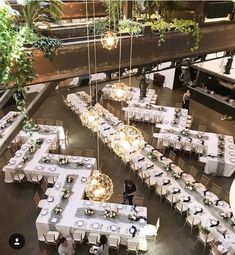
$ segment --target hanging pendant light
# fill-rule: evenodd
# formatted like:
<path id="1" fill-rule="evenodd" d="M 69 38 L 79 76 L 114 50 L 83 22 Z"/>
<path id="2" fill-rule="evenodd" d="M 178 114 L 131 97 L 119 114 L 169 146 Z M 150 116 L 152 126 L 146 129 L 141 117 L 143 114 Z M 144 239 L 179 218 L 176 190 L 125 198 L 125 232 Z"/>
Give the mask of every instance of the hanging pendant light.
<path id="1" fill-rule="evenodd" d="M 231 186 L 230 191 L 229 199 L 230 205 L 233 215 L 235 215 L 235 178 Z"/>
<path id="2" fill-rule="evenodd" d="M 111 93 L 111 97 L 116 101 L 125 101 L 127 98 L 129 90 L 125 83 L 121 82 L 116 82 L 118 83 L 114 83 L 112 87 Z"/>
<path id="3" fill-rule="evenodd" d="M 113 138 L 111 145 L 116 154 L 123 158 L 127 159 L 128 155 L 140 152 L 142 149 L 144 145 L 144 139 L 140 131 L 136 128 L 132 126 L 126 125 L 125 125 L 120 128 L 114 133 Z"/>
<path id="4" fill-rule="evenodd" d="M 80 115 L 80 117 L 82 124 L 88 127 L 88 128 L 94 130 L 92 131 L 97 131 L 97 126 L 99 119 L 99 117 L 96 112 L 92 109 L 90 110 L 88 110 L 84 112 Z"/>
<path id="5" fill-rule="evenodd" d="M 102 47 L 107 49 L 110 50 L 116 48 L 117 48 L 117 46 L 119 39 L 116 33 L 109 30 L 110 31 L 107 31 L 101 35 L 101 41 Z"/>
<path id="6" fill-rule="evenodd" d="M 99 175 L 94 175 L 90 177 L 86 183 L 85 190 L 85 192 L 87 196 L 90 200 L 96 201 L 100 201 L 104 202 L 108 200 L 109 200 L 113 193 L 113 183 L 109 176 L 108 176 L 104 174 L 97 174 Z"/>

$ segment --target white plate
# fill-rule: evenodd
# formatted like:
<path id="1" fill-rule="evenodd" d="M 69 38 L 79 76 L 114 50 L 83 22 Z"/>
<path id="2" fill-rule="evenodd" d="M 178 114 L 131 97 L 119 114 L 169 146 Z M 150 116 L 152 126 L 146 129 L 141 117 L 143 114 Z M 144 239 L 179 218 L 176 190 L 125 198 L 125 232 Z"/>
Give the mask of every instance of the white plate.
<path id="1" fill-rule="evenodd" d="M 102 203 L 101 207 L 102 206 L 103 207 L 107 207 L 107 203 Z"/>
<path id="2" fill-rule="evenodd" d="M 89 201 L 85 201 L 85 204 L 88 206 L 92 205 L 91 204 L 91 202 Z"/>
<path id="3" fill-rule="evenodd" d="M 91 168 L 91 164 L 89 164 L 88 163 L 87 168 Z"/>
<path id="4" fill-rule="evenodd" d="M 235 151 L 231 151 L 228 153 L 232 156 L 235 156 Z"/>
<path id="5" fill-rule="evenodd" d="M 142 217 L 139 221 L 141 223 L 145 223 L 145 221 Z"/>
<path id="6" fill-rule="evenodd" d="M 93 223 L 92 226 L 93 229 L 98 229 L 99 228 L 99 224 L 97 223 Z"/>
<path id="7" fill-rule="evenodd" d="M 111 231 L 117 231 L 117 226 L 113 225 L 110 227 Z"/>
<path id="8" fill-rule="evenodd" d="M 173 188 L 174 193 L 175 192 L 178 192 L 179 190 L 179 188 Z"/>
<path id="9" fill-rule="evenodd" d="M 53 141 L 51 139 L 47 139 L 46 142 L 47 143 L 51 143 Z"/>
<path id="10" fill-rule="evenodd" d="M 50 197 L 50 195 L 47 199 L 48 202 L 53 202 L 54 201 L 54 197 Z"/>
<path id="11" fill-rule="evenodd" d="M 51 167 L 48 169 L 52 172 L 56 171 L 56 167 Z"/>
<path id="12" fill-rule="evenodd" d="M 163 183 L 166 184 L 170 181 L 169 180 L 165 180 L 167 179 L 163 180 Z"/>
<path id="13" fill-rule="evenodd" d="M 51 221 L 52 223 L 56 223 L 57 222 L 57 218 L 52 218 Z"/>
<path id="14" fill-rule="evenodd" d="M 13 159 L 12 159 L 9 161 L 10 165 L 13 165 L 17 162 Z"/>
<path id="15" fill-rule="evenodd" d="M 223 201 L 218 201 L 218 205 L 221 206 L 225 205 L 224 204 Z"/>
<path id="16" fill-rule="evenodd" d="M 83 227 L 84 225 L 84 221 L 80 220 L 78 220 L 76 224 L 78 227 Z"/>
<path id="17" fill-rule="evenodd" d="M 212 220 L 209 222 L 213 225 L 216 225 L 218 222 L 216 220 Z"/>
<path id="18" fill-rule="evenodd" d="M 197 207 L 195 208 L 196 212 L 201 212 L 201 208 L 199 207 Z"/>
<path id="19" fill-rule="evenodd" d="M 43 215 L 43 216 L 47 214 L 48 212 L 48 210 L 43 208 L 41 211 L 41 215 Z"/>
<path id="20" fill-rule="evenodd" d="M 42 168 L 42 166 L 37 166 L 36 168 L 37 170 L 41 170 Z"/>
<path id="21" fill-rule="evenodd" d="M 55 183 L 55 188 L 59 189 L 61 186 L 60 182 L 59 184 L 58 182 L 56 185 Z"/>
<path id="22" fill-rule="evenodd" d="M 22 153 L 18 152 L 16 152 L 15 156 L 17 157 L 21 157 Z"/>
<path id="23" fill-rule="evenodd" d="M 135 228 L 130 228 L 130 233 L 133 234 L 135 230 L 133 229 Z"/>
<path id="24" fill-rule="evenodd" d="M 235 158 L 230 158 L 230 161 L 233 163 L 235 163 Z"/>
<path id="25" fill-rule="evenodd" d="M 119 204 L 117 206 L 118 209 L 122 209 L 123 207 L 123 205 Z"/>
<path id="26" fill-rule="evenodd" d="M 87 181 L 87 178 L 86 177 L 82 177 L 81 179 L 81 183 L 82 181 L 83 183 Z"/>
<path id="27" fill-rule="evenodd" d="M 88 161 L 89 161 L 89 158 L 86 158 L 83 160 Z"/>

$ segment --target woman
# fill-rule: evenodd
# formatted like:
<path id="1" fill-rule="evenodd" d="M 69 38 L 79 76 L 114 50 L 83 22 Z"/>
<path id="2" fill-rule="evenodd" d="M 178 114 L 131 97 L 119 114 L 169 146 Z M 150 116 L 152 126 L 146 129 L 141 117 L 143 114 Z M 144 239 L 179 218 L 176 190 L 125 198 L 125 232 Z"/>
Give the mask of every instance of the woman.
<path id="1" fill-rule="evenodd" d="M 58 250 L 58 254 L 61 255 L 73 255 L 75 254 L 74 247 L 74 243 L 72 239 L 71 238 L 67 238 L 67 239 L 63 237 L 60 240 L 60 244 Z"/>
<path id="2" fill-rule="evenodd" d="M 107 237 L 105 235 L 101 235 L 100 240 L 100 246 L 97 250 L 95 254 L 98 255 L 109 255 L 108 249 L 109 250 L 107 243 Z"/>
<path id="3" fill-rule="evenodd" d="M 132 180 L 126 179 L 124 183 L 124 194 L 123 192 L 124 199 L 124 203 L 125 203 L 127 199 L 129 203 L 129 205 L 133 205 L 133 198 L 136 192 L 136 186 L 133 182 Z"/>
<path id="4" fill-rule="evenodd" d="M 183 97 L 183 101 L 182 108 L 187 109 L 189 110 L 189 106 L 190 96 L 191 95 L 189 90 L 188 90 L 184 93 Z"/>

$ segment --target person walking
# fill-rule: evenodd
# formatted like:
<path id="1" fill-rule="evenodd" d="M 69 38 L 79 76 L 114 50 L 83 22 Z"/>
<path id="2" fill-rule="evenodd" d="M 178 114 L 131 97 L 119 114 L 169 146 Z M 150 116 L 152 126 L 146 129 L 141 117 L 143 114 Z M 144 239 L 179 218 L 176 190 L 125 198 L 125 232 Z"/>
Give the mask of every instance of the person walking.
<path id="1" fill-rule="evenodd" d="M 68 238 L 62 237 L 60 240 L 60 244 L 58 250 L 58 254 L 61 255 L 74 255 L 75 253 L 74 247 L 74 243 L 72 239 L 73 238 Z"/>
<path id="2" fill-rule="evenodd" d="M 189 106 L 190 98 L 191 94 L 189 90 L 188 90 L 184 93 L 183 97 L 183 101 L 182 108 L 187 109 L 189 110 Z"/>
<path id="3" fill-rule="evenodd" d="M 123 192 L 124 201 L 123 203 L 125 203 L 128 199 L 129 205 L 133 205 L 133 199 L 136 192 L 136 186 L 132 180 L 126 179 L 124 183 L 124 194 Z"/>

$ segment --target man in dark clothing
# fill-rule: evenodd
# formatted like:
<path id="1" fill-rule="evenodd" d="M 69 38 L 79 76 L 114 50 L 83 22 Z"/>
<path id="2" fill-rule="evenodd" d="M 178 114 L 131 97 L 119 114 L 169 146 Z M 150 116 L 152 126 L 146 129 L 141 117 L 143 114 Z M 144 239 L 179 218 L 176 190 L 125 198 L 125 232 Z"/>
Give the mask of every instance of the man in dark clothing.
<path id="1" fill-rule="evenodd" d="M 128 199 L 129 205 L 133 205 L 133 198 L 135 194 L 136 190 L 136 186 L 133 182 L 132 180 L 126 179 L 124 183 L 124 194 L 123 192 L 124 201 L 123 203 L 125 203 Z"/>

